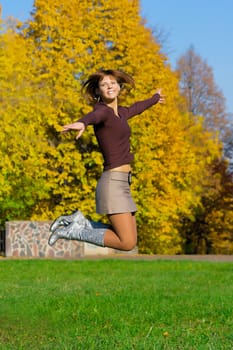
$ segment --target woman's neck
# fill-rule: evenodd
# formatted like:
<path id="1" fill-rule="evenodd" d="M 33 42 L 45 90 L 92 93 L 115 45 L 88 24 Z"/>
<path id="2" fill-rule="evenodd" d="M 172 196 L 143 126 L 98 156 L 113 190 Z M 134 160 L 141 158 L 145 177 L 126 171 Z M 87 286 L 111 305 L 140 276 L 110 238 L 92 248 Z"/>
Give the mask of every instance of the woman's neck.
<path id="1" fill-rule="evenodd" d="M 117 99 L 112 100 L 114 101 L 109 102 L 107 101 L 105 102 L 107 106 L 113 109 L 116 116 L 117 115 L 118 117 L 118 103 Z"/>

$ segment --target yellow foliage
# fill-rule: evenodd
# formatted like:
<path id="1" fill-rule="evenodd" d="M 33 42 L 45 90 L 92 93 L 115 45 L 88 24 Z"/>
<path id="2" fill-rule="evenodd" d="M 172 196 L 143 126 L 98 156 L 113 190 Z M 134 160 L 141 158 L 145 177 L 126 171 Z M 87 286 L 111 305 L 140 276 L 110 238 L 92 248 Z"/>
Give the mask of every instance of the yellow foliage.
<path id="1" fill-rule="evenodd" d="M 1 94 L 4 98 L 0 108 L 1 115 L 0 144 L 1 170 L 0 181 L 2 190 L 1 201 L 6 197 L 21 201 L 25 209 L 18 212 L 18 216 L 28 216 L 34 219 L 51 219 L 58 215 L 80 209 L 85 215 L 95 217 L 94 193 L 97 179 L 102 171 L 102 160 L 91 127 L 87 130 L 80 140 L 75 141 L 75 133 L 60 135 L 61 126 L 76 120 L 91 110 L 80 94 L 80 86 L 87 76 L 100 68 L 108 68 L 124 70 L 135 78 L 137 89 L 126 96 L 122 104 L 128 105 L 151 96 L 159 86 L 167 98 L 164 106 L 157 105 L 131 121 L 132 133 L 132 150 L 135 154 L 132 191 L 138 207 L 139 248 L 141 252 L 173 254 L 182 252 L 182 238 L 179 232 L 180 217 L 192 215 L 192 208 L 200 202 L 200 195 L 207 180 L 208 166 L 220 153 L 219 142 L 203 130 L 201 121 L 194 122 L 189 116 L 179 112 L 179 106 L 182 102 L 179 95 L 177 77 L 166 63 L 166 57 L 161 54 L 159 45 L 154 39 L 150 30 L 146 28 L 139 14 L 139 2 L 124 0 L 89 1 L 79 0 L 35 0 L 35 13 L 32 20 L 22 30 L 22 35 L 13 32 L 2 35 L 1 61 L 4 65 L 4 74 L 1 74 Z M 16 218 L 11 201 L 5 210 L 5 217 Z M 31 199 L 29 205 L 25 204 L 27 198 Z M 19 186 L 25 191 L 16 191 Z"/>

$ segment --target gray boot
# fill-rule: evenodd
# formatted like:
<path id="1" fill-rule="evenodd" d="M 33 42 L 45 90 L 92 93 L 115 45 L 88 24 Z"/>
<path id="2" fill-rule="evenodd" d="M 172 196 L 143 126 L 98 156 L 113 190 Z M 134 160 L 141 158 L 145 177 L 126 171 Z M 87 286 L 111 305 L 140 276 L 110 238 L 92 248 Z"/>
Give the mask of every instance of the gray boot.
<path id="1" fill-rule="evenodd" d="M 53 233 L 58 227 L 63 226 L 67 226 L 74 222 L 80 223 L 84 228 L 107 228 L 111 227 L 107 224 L 102 223 L 98 222 L 91 221 L 85 218 L 81 211 L 76 211 L 76 212 L 70 215 L 66 216 L 61 216 L 56 219 L 52 224 L 50 227 L 50 232 L 52 232 Z"/>
<path id="2" fill-rule="evenodd" d="M 55 243 L 58 239 L 62 239 L 74 240 L 83 241 L 104 247 L 104 236 L 107 229 L 108 228 L 84 228 L 81 223 L 76 222 L 72 222 L 71 224 L 67 226 L 59 227 L 54 231 L 51 234 L 48 242 L 51 246 L 55 244 Z"/>
<path id="3" fill-rule="evenodd" d="M 56 219 L 51 225 L 50 228 L 50 232 L 54 232 L 59 226 L 67 226 L 73 222 L 82 222 L 84 228 L 85 226 L 85 220 L 87 220 L 80 211 L 76 211 L 76 212 L 70 215 L 65 216 L 61 216 Z"/>

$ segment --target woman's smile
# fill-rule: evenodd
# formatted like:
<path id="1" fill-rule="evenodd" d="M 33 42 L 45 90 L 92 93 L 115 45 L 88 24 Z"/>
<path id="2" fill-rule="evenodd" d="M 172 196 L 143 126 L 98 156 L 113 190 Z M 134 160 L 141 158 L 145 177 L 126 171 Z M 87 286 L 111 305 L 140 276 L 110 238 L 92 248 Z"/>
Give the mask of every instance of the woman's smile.
<path id="1" fill-rule="evenodd" d="M 106 76 L 100 81 L 99 86 L 99 92 L 102 98 L 105 99 L 110 99 L 108 98 L 114 99 L 117 97 L 120 91 L 120 86 L 116 80 L 113 76 Z"/>

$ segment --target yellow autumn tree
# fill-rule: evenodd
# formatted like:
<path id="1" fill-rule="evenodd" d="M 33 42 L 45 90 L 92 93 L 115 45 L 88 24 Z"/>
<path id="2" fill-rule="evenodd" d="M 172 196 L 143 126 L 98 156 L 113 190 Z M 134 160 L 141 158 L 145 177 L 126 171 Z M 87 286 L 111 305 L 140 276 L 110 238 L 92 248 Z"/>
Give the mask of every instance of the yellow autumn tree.
<path id="1" fill-rule="evenodd" d="M 181 113 L 179 106 L 182 102 L 178 89 L 178 80 L 166 61 L 166 57 L 161 54 L 160 47 L 140 16 L 139 0 L 88 1 L 78 0 L 36 0 L 34 4 L 34 12 L 32 20 L 20 30 L 24 36 L 19 39 L 16 33 L 16 40 L 25 40 L 24 48 L 30 52 L 30 63 L 33 67 L 33 73 L 30 77 L 33 86 L 38 87 L 28 103 L 36 102 L 37 112 L 30 117 L 30 124 L 42 132 L 42 153 L 35 167 L 39 174 L 39 179 L 46 182 L 46 190 L 40 192 L 42 197 L 32 207 L 32 219 L 51 218 L 62 213 L 80 209 L 86 215 L 94 217 L 94 191 L 97 179 L 102 170 L 102 161 L 91 127 L 87 129 L 80 140 L 75 141 L 75 134 L 60 134 L 61 126 L 76 120 L 92 109 L 80 95 L 81 84 L 89 75 L 100 68 L 110 68 L 124 70 L 135 77 L 137 89 L 122 97 L 122 104 L 128 105 L 134 102 L 151 96 L 159 86 L 166 96 L 166 104 L 153 107 L 131 121 L 132 133 L 132 150 L 135 154 L 132 191 L 138 207 L 139 248 L 141 252 L 152 253 L 180 253 L 182 249 L 182 237 L 179 232 L 179 221 L 182 216 L 192 215 L 191 208 L 199 203 L 208 164 L 219 155 L 219 142 L 210 135 L 204 132 L 201 121 L 193 122 L 188 115 Z M 38 152 L 36 143 L 32 143 L 34 152 Z M 196 141 L 201 136 L 202 142 Z M 19 111 L 24 110 L 20 104 Z"/>
<path id="2" fill-rule="evenodd" d="M 0 199 L 1 221 L 5 221 L 11 219 L 30 218 L 32 213 L 32 209 L 38 201 L 48 197 L 49 187 L 47 187 L 47 168 L 45 155 L 48 151 L 49 147 L 42 120 L 41 107 L 43 104 L 43 98 L 42 94 L 38 93 L 38 85 L 36 79 L 36 63 L 35 56 L 32 60 L 34 46 L 22 36 L 17 34 L 16 30 L 8 29 L 4 26 L 0 39 L 1 40 L 0 55 L 1 64 L 0 83 L 0 155 Z"/>

